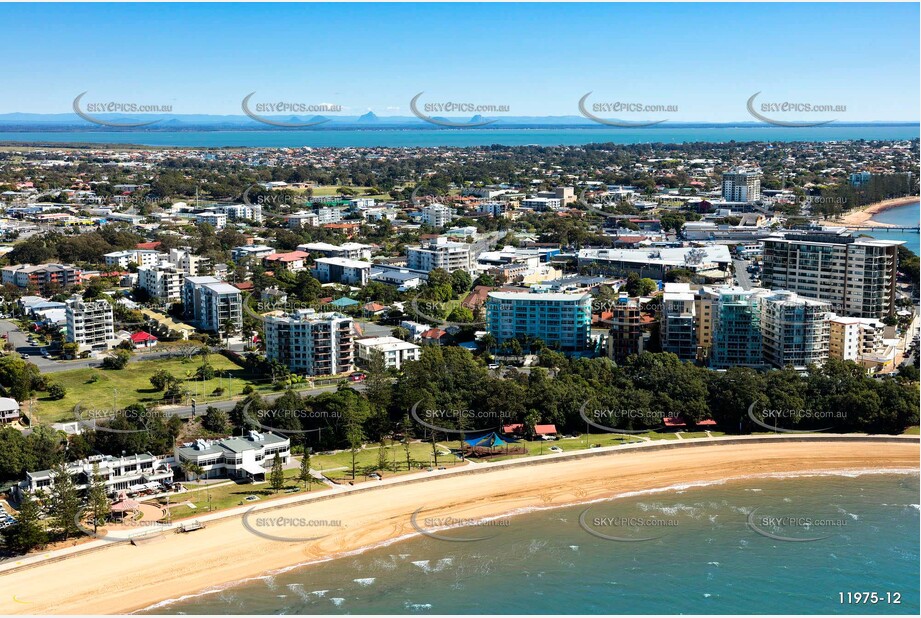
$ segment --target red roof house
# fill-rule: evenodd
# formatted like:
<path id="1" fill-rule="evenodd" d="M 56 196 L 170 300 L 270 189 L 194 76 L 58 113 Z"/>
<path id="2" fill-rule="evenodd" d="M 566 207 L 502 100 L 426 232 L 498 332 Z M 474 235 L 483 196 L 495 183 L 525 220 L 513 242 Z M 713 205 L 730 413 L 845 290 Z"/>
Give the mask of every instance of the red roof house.
<path id="1" fill-rule="evenodd" d="M 140 331 L 131 335 L 130 338 L 135 348 L 147 348 L 155 346 L 158 342 L 158 338 L 149 333 L 142 331 Z"/>

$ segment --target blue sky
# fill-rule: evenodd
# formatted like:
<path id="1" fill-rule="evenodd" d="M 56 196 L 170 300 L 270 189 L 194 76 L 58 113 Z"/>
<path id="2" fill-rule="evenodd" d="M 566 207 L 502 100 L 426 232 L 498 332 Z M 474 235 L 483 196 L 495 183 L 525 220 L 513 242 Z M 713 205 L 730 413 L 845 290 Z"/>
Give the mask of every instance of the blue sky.
<path id="1" fill-rule="evenodd" d="M 256 90 L 255 100 L 340 104 L 348 114 L 410 115 L 409 100 L 422 90 L 427 102 L 453 101 L 510 106 L 510 115 L 576 115 L 579 97 L 593 90 L 592 102 L 621 101 L 679 107 L 668 120 L 734 121 L 751 120 L 744 108 L 748 97 L 761 90 L 760 102 L 799 102 L 847 106 L 847 112 L 832 115 L 840 120 L 919 120 L 919 4 L 752 4 L 155 4 L 0 4 L 0 55 L 3 65 L 0 112 L 65 113 L 76 95 L 88 90 L 87 99 L 173 106 L 173 113 L 239 114 L 241 98 Z M 816 114 L 792 115 L 784 118 L 814 118 Z"/>

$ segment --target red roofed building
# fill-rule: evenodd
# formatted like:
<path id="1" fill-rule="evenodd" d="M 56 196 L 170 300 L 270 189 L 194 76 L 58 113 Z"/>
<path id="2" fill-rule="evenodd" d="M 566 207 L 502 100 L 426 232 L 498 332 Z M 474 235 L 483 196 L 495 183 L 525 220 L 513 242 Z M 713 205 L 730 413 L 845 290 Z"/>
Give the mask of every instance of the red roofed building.
<path id="1" fill-rule="evenodd" d="M 139 250 L 155 250 L 159 248 L 162 243 L 158 241 L 154 241 L 150 242 L 138 243 L 135 248 Z"/>
<path id="2" fill-rule="evenodd" d="M 154 336 L 149 333 L 142 331 L 140 331 L 131 335 L 130 338 L 135 349 L 148 348 L 156 346 L 158 341 L 157 337 Z"/>
<path id="3" fill-rule="evenodd" d="M 439 328 L 433 328 L 421 333 L 420 338 L 423 342 L 432 343 L 443 344 L 447 342 L 448 336 L 447 338 L 448 332 Z"/>
<path id="4" fill-rule="evenodd" d="M 535 434 L 539 436 L 554 436 L 558 433 L 555 424 L 536 424 L 534 430 Z M 525 429 L 524 425 L 520 423 L 503 426 L 503 433 L 514 434 L 520 435 Z"/>
<path id="5" fill-rule="evenodd" d="M 308 252 L 298 251 L 293 251 L 285 253 L 273 253 L 268 255 L 263 258 L 263 265 L 267 267 L 282 268 L 292 272 L 300 271 L 306 269 L 305 261 L 309 256 Z"/>

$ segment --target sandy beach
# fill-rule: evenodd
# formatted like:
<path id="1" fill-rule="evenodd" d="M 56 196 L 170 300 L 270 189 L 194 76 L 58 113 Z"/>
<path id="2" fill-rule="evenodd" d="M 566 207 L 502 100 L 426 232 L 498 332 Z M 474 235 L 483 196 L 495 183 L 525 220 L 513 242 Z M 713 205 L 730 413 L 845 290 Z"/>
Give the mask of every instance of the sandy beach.
<path id="1" fill-rule="evenodd" d="M 873 221 L 871 217 L 886 210 L 918 202 L 920 197 L 914 196 L 910 197 L 896 198 L 874 203 L 864 208 L 851 212 L 836 220 L 825 222 L 829 225 L 836 225 L 874 227 L 895 227 L 889 224 Z"/>
<path id="2" fill-rule="evenodd" d="M 421 482 L 397 483 L 371 491 L 355 492 L 270 510 L 271 516 L 342 522 L 324 530 L 299 528 L 300 542 L 273 541 L 251 531 L 260 519 L 251 515 L 245 523 L 241 516 L 210 523 L 205 529 L 183 534 L 168 533 L 155 541 L 136 546 L 120 544 L 53 562 L 0 575 L 3 585 L 2 612 L 6 614 L 102 614 L 123 613 L 145 608 L 165 599 L 176 598 L 298 564 L 325 559 L 413 534 L 410 516 L 420 508 L 426 517 L 484 518 L 531 507 L 561 506 L 636 491 L 699 482 L 740 479 L 775 473 L 876 469 L 919 469 L 919 445 L 917 440 L 804 439 L 801 435 L 793 439 L 725 440 L 688 441 L 665 449 L 625 449 L 577 459 L 566 459 L 534 465 L 470 465 L 478 473 L 446 474 Z M 311 541 L 305 536 L 326 535 Z"/>

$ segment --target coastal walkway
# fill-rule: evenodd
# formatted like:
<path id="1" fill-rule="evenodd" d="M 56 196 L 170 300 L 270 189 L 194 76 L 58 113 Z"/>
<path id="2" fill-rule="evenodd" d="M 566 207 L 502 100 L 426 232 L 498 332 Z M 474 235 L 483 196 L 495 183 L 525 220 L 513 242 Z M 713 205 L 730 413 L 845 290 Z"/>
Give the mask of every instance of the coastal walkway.
<path id="1" fill-rule="evenodd" d="M 921 435 L 826 434 L 815 433 L 811 434 L 759 434 L 744 436 L 725 436 L 676 440 L 663 440 L 635 442 L 605 447 L 524 457 L 517 459 L 414 473 L 351 486 L 340 486 L 335 490 L 329 489 L 277 498 L 254 505 L 244 505 L 195 517 L 194 520 L 202 524 L 229 518 L 241 518 L 250 513 L 274 510 L 295 504 L 333 499 L 348 494 L 382 490 L 388 486 L 426 482 L 442 477 L 460 475 L 479 474 L 522 466 L 551 465 L 555 462 L 625 454 L 630 452 L 696 448 L 722 444 L 729 445 L 793 442 L 839 442 L 902 443 L 921 442 Z M 19 570 L 67 559 L 78 554 L 103 550 L 108 547 L 131 542 L 132 537 L 149 539 L 155 533 L 163 534 L 176 533 L 181 526 L 191 520 L 181 520 L 170 524 L 158 524 L 155 529 L 140 528 L 132 535 L 116 538 L 99 538 L 69 547 L 55 549 L 8 560 L 0 564 L 0 576 Z"/>

